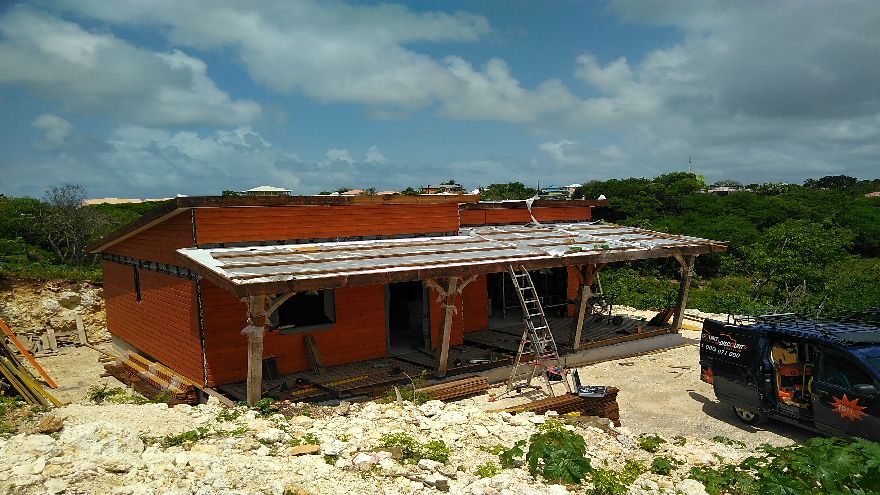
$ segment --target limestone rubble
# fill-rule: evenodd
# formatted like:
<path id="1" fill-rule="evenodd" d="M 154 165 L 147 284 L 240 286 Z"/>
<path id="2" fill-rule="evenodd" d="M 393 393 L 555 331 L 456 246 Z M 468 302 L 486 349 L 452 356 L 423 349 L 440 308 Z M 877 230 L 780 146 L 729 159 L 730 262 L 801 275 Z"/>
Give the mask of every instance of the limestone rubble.
<path id="1" fill-rule="evenodd" d="M 495 495 L 587 493 L 589 484 L 578 487 L 548 484 L 531 476 L 525 467 L 506 469 L 487 479 L 473 474 L 478 465 L 499 460 L 485 449 L 499 444 L 510 447 L 517 441 L 527 439 L 548 417 L 525 414 L 490 413 L 468 400 L 455 403 L 430 402 L 421 406 L 371 403 L 355 404 L 343 408 L 308 407 L 309 415 L 260 417 L 255 411 L 238 408 L 217 416 L 225 408 L 214 403 L 193 407 L 183 405 L 169 408 L 162 404 L 74 404 L 46 413 L 63 419 L 63 429 L 54 434 L 24 433 L 0 440 L 0 494 L 269 494 L 296 493 L 327 494 L 400 494 L 440 492 Z M 639 460 L 648 466 L 657 454 L 683 462 L 670 476 L 643 473 L 630 488 L 630 493 L 671 494 L 705 494 L 701 483 L 684 479 L 691 466 L 741 460 L 749 454 L 745 449 L 690 437 L 682 447 L 669 440 L 656 455 L 641 450 L 627 428 L 595 427 L 588 422 L 569 426 L 585 437 L 592 466 L 620 469 L 629 458 Z M 450 461 L 444 464 L 425 459 L 417 463 L 401 462 L 394 453 L 378 448 L 382 434 L 405 432 L 422 442 L 441 439 L 451 448 Z M 199 439 L 170 447 L 161 439 L 188 431 L 199 432 Z M 316 439 L 320 449 L 300 447 Z"/>

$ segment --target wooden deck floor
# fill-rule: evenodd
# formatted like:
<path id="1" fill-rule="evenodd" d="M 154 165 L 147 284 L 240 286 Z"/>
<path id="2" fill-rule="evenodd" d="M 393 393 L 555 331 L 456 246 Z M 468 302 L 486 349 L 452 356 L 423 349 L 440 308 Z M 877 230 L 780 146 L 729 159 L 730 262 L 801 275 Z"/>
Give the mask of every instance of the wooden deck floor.
<path id="1" fill-rule="evenodd" d="M 433 376 L 436 359 L 434 352 L 416 350 L 391 357 L 327 367 L 323 374 L 301 372 L 284 375 L 272 380 L 264 380 L 262 396 L 299 401 L 315 401 L 375 395 L 395 384 L 409 384 L 411 379 L 422 375 Z M 450 346 L 448 377 L 509 365 L 517 353 L 522 333 L 522 323 L 509 318 L 494 321 L 495 326 L 490 329 L 464 333 L 464 345 Z M 548 322 L 562 354 L 668 333 L 672 327 L 648 327 L 644 321 L 625 317 L 620 325 L 614 325 L 609 319 L 593 315 L 587 319 L 579 346 L 575 349 L 571 349 L 570 342 L 573 323 L 571 318 L 548 318 Z M 244 400 L 246 393 L 245 381 L 218 387 L 218 390 L 235 400 Z"/>

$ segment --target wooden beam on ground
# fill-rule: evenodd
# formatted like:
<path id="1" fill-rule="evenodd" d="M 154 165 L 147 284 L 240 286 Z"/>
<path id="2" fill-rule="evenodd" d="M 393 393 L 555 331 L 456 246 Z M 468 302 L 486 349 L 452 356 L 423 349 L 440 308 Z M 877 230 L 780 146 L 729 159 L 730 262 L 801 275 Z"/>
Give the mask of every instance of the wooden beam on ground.
<path id="1" fill-rule="evenodd" d="M 0 326 L 6 335 L 19 351 L 37 371 L 51 388 L 58 388 L 57 384 L 39 364 L 31 354 L 20 342 L 15 335 L 2 319 L 0 319 Z"/>
<path id="2" fill-rule="evenodd" d="M 681 266 L 681 276 L 678 294 L 673 318 L 672 329 L 676 331 L 680 330 L 682 321 L 686 307 L 690 282 L 693 274 L 693 268 L 695 263 L 696 255 L 688 255 L 684 256 L 676 255 L 676 258 L 679 262 Z"/>
<path id="3" fill-rule="evenodd" d="M 248 405 L 253 405 L 262 398 L 262 363 L 264 348 L 264 336 L 268 322 L 266 311 L 268 303 L 267 297 L 263 295 L 257 295 L 247 297 L 249 325 L 241 331 L 248 337 L 248 347 L 247 400 Z"/>
<path id="4" fill-rule="evenodd" d="M 325 373 L 325 368 L 321 361 L 317 343 L 312 335 L 306 335 L 304 338 L 308 354 L 308 359 L 312 370 L 315 374 L 322 375 Z"/>

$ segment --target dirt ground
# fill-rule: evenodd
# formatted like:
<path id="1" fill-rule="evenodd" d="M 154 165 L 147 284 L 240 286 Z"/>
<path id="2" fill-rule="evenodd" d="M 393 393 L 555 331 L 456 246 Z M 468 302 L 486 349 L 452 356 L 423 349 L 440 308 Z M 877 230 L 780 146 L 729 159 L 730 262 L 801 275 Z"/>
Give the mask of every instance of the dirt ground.
<path id="1" fill-rule="evenodd" d="M 699 332 L 683 330 L 682 335 L 687 341 L 686 345 L 645 355 L 598 363 L 579 368 L 583 384 L 608 385 L 619 388 L 618 400 L 622 424 L 634 433 L 656 433 L 670 439 L 678 435 L 695 436 L 708 439 L 719 435 L 743 442 L 751 447 L 766 443 L 778 445 L 804 441 L 812 436 L 808 431 L 772 420 L 756 428 L 739 422 L 730 407 L 720 404 L 715 398 L 712 387 L 699 379 Z M 124 386 L 112 377 L 100 377 L 104 367 L 98 362 L 99 352 L 87 347 L 64 347 L 58 354 L 39 357 L 39 362 L 59 384 L 59 388 L 52 391 L 59 400 L 66 403 L 85 402 L 89 388 L 94 385 Z M 468 399 L 488 409 L 496 409 L 529 401 L 527 397 L 509 397 L 490 402 L 488 395 Z M 504 388 L 495 388 L 491 392 L 500 395 Z M 542 398 L 539 393 L 531 398 Z M 559 393 L 565 393 L 559 384 Z"/>
<path id="2" fill-rule="evenodd" d="M 619 390 L 618 401 L 622 425 L 635 433 L 656 433 L 668 439 L 678 435 L 709 439 L 720 436 L 740 441 L 751 447 L 766 443 L 781 445 L 804 441 L 815 435 L 810 432 L 772 419 L 756 428 L 740 423 L 730 407 L 717 402 L 711 385 L 700 381 L 699 354 L 699 331 L 682 330 L 681 334 L 687 341 L 686 345 L 645 355 L 598 363 L 578 368 L 583 384 L 616 386 Z M 500 408 L 527 401 L 511 397 L 487 404 L 487 408 Z M 501 395 L 504 389 L 497 388 L 492 391 Z M 558 393 L 565 393 L 559 385 Z"/>
<path id="3" fill-rule="evenodd" d="M 106 384 L 111 387 L 123 387 L 124 385 L 113 377 L 103 377 L 99 376 L 104 372 L 103 364 L 98 362 L 99 352 L 89 347 L 76 346 L 78 347 L 61 347 L 57 353 L 37 356 L 37 360 L 40 364 L 59 386 L 57 389 L 46 389 L 63 403 L 85 402 L 89 387 Z M 96 344 L 97 348 L 109 352 L 110 344 Z M 36 372 L 32 370 L 33 375 L 38 376 Z"/>

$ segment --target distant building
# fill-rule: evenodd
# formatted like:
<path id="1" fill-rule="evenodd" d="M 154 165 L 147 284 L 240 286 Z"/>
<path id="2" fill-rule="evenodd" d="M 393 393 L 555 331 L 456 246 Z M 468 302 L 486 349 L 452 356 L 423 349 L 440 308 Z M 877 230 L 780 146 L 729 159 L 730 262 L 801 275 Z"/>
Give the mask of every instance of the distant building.
<path id="1" fill-rule="evenodd" d="M 242 195 L 247 196 L 290 196 L 292 190 L 265 185 L 264 186 L 260 186 L 244 191 L 242 191 Z"/>
<path id="2" fill-rule="evenodd" d="M 109 198 L 103 198 L 87 199 L 84 201 L 85 205 L 110 204 L 129 204 L 149 202 L 160 202 L 169 200 L 174 198 L 149 198 L 145 199 L 131 198 L 115 198 L 111 197 Z"/>
<path id="3" fill-rule="evenodd" d="M 865 197 L 880 197 L 880 191 L 877 191 L 873 192 L 865 194 Z"/>
<path id="4" fill-rule="evenodd" d="M 464 194 L 465 192 L 463 186 L 454 183 L 452 184 L 429 185 L 421 188 L 421 194 Z"/>
<path id="5" fill-rule="evenodd" d="M 726 196 L 733 193 L 742 191 L 742 188 L 737 187 L 725 186 L 720 186 L 718 187 L 714 187 L 706 189 L 706 193 L 718 196 Z"/>
<path id="6" fill-rule="evenodd" d="M 575 192 L 578 188 L 582 187 L 582 184 L 573 183 L 563 187 L 563 189 L 567 190 L 570 198 Z"/>
<path id="7" fill-rule="evenodd" d="M 552 186 L 542 188 L 539 192 L 539 197 L 546 199 L 568 199 L 571 195 L 567 189 L 562 187 Z"/>

